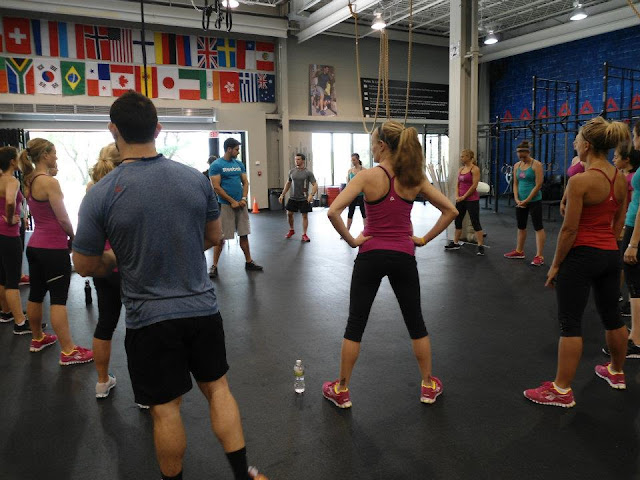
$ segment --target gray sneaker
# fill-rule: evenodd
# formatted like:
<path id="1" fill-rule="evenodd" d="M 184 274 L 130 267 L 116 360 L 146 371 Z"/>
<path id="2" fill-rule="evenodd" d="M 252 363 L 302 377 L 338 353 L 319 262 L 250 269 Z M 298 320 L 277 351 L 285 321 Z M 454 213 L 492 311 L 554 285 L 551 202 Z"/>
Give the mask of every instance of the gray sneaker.
<path id="1" fill-rule="evenodd" d="M 97 382 L 95 388 L 96 394 L 96 398 L 105 398 L 109 396 L 110 390 L 116 386 L 116 377 L 110 374 L 108 376 L 108 381 L 104 383 Z"/>
<path id="2" fill-rule="evenodd" d="M 216 278 L 218 277 L 218 273 L 217 266 L 213 265 L 212 265 L 209 271 L 209 277 L 212 278 Z"/>
<path id="3" fill-rule="evenodd" d="M 485 250 L 483 245 L 478 245 L 477 248 L 477 255 L 480 256 L 484 256 L 485 254 Z"/>

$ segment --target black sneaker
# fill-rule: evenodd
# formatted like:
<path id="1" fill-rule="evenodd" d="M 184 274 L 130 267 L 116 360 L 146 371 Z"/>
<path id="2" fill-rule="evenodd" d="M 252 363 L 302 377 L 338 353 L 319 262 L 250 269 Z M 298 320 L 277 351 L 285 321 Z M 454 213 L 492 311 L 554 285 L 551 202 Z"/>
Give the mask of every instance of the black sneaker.
<path id="1" fill-rule="evenodd" d="M 213 265 L 212 265 L 209 271 L 209 277 L 212 278 L 216 278 L 218 277 L 218 273 L 217 266 Z"/>
<path id="2" fill-rule="evenodd" d="M 461 248 L 461 245 L 452 241 L 451 241 L 443 248 L 447 251 L 458 250 Z"/>
<path id="3" fill-rule="evenodd" d="M 480 256 L 484 256 L 485 254 L 484 246 L 482 245 L 478 245 L 477 248 L 477 255 Z"/>
<path id="4" fill-rule="evenodd" d="M 631 311 L 630 302 L 625 303 L 619 307 L 619 311 L 620 315 L 626 317 L 630 317 L 631 315 Z"/>
<path id="5" fill-rule="evenodd" d="M 0 312 L 0 323 L 6 323 L 10 322 L 14 320 L 13 314 L 10 312 Z"/>
<path id="6" fill-rule="evenodd" d="M 253 261 L 249 262 L 246 262 L 245 265 L 245 269 L 248 271 L 262 271 L 263 269 L 263 267 L 257 264 Z"/>
<path id="7" fill-rule="evenodd" d="M 29 323 L 29 320 L 25 318 L 25 322 L 24 324 L 20 326 L 14 323 L 13 334 L 18 335 L 31 334 L 32 332 L 31 327 Z"/>
<path id="8" fill-rule="evenodd" d="M 632 340 L 628 340 L 627 351 L 626 358 L 631 359 L 640 359 L 640 346 L 636 345 Z M 603 354 L 610 356 L 610 352 L 606 344 L 602 349 Z"/>

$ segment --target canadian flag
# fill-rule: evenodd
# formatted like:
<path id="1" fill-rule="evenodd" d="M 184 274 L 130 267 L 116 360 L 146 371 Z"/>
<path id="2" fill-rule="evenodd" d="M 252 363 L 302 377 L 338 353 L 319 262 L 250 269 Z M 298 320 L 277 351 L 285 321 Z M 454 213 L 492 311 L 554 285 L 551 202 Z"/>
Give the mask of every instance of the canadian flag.
<path id="1" fill-rule="evenodd" d="M 158 98 L 175 99 L 179 99 L 178 78 L 178 68 L 168 67 L 157 67 L 158 89 Z"/>
<path id="2" fill-rule="evenodd" d="M 109 64 L 93 62 L 87 62 L 86 65 L 86 73 L 85 71 L 87 86 L 87 94 L 90 96 L 112 96 L 112 88 Z"/>
<path id="3" fill-rule="evenodd" d="M 256 52 L 255 56 L 256 60 L 256 66 L 257 70 L 268 71 L 275 71 L 274 55 L 274 51 L 275 47 L 273 43 L 265 42 L 256 42 Z"/>
<path id="4" fill-rule="evenodd" d="M 115 65 L 111 64 L 111 76 L 112 96 L 118 97 L 130 90 L 135 90 L 135 82 L 134 67 L 129 65 Z"/>

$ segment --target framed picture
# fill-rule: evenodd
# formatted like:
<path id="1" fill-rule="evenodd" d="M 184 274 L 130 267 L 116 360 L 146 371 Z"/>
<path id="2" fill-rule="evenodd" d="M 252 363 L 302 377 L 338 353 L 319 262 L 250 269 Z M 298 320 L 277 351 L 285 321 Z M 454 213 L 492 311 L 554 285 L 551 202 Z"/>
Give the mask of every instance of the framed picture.
<path id="1" fill-rule="evenodd" d="M 310 92 L 309 111 L 311 116 L 337 116 L 337 101 L 335 85 L 335 68 L 328 65 L 310 64 L 309 69 Z"/>

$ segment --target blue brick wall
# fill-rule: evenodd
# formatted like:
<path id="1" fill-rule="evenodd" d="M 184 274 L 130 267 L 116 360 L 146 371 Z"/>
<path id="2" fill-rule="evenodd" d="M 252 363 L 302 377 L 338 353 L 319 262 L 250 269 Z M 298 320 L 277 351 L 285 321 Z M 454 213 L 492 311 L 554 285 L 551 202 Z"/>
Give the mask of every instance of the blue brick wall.
<path id="1" fill-rule="evenodd" d="M 492 122 L 496 116 L 505 117 L 508 111 L 516 122 L 501 124 L 506 126 L 525 125 L 517 122 L 525 108 L 536 118 L 545 105 L 551 116 L 558 116 L 562 103 L 568 100 L 570 111 L 575 114 L 575 94 L 558 93 L 558 101 L 554 103 L 553 92 L 548 100 L 542 91 L 538 91 L 536 112 L 532 112 L 532 77 L 571 82 L 579 81 L 579 108 L 588 100 L 594 110 L 594 114 L 581 116 L 579 120 L 584 121 L 600 113 L 603 109 L 604 61 L 617 67 L 640 69 L 640 26 L 625 29 L 546 48 L 499 60 L 490 63 L 490 76 L 491 80 L 490 107 Z M 607 99 L 613 99 L 621 111 L 612 111 L 607 113 L 608 118 L 627 119 L 640 116 L 640 109 L 631 109 L 633 97 L 640 94 L 640 74 L 636 74 L 634 84 L 628 78 L 624 81 L 611 79 L 608 85 Z M 556 135 L 554 149 L 554 138 L 538 143 L 533 156 L 544 161 L 558 163 L 551 174 L 562 174 L 561 168 L 564 164 L 564 135 Z M 531 139 L 531 134 L 523 130 L 509 134 L 507 140 L 501 143 L 500 162 L 509 164 L 518 160 L 512 150 L 524 138 Z M 573 155 L 571 144 L 573 137 L 572 132 L 569 141 L 569 156 Z M 500 192 L 506 188 L 503 177 Z M 634 106 L 640 108 L 640 96 Z"/>

